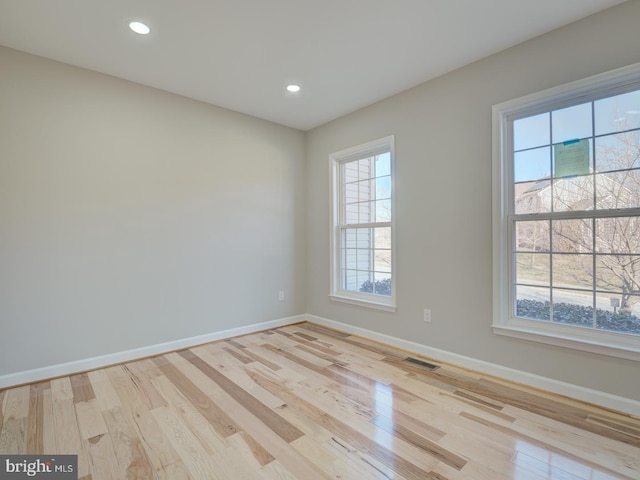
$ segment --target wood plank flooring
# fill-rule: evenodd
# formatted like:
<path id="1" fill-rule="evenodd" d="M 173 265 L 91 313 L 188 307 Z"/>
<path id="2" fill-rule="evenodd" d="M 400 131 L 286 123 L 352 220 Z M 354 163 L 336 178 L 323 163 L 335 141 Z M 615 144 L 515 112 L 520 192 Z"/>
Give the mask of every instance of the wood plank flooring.
<path id="1" fill-rule="evenodd" d="M 640 419 L 613 412 L 448 365 L 437 365 L 433 370 L 406 360 L 407 352 L 305 322 L 85 373 L 0 391 L 0 454 L 78 454 L 79 479 L 202 479 L 237 480 L 264 479 L 292 480 L 343 479 L 451 480 L 460 479 L 577 480 L 640 479 Z"/>

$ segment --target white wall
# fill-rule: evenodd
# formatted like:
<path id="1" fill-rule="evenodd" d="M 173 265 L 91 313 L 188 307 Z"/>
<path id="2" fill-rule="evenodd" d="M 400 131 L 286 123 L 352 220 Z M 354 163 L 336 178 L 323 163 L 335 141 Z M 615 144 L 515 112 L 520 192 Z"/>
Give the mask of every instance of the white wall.
<path id="1" fill-rule="evenodd" d="M 491 143 L 491 106 L 497 103 L 640 61 L 640 2 L 632 1 L 527 42 L 446 75 L 308 132 L 307 137 L 308 234 L 307 311 L 311 314 L 465 356 L 623 397 L 640 400 L 640 366 L 634 362 L 498 336 L 492 334 Z M 397 265 L 398 311 L 390 313 L 350 306 L 329 300 L 329 153 L 391 134 L 395 135 L 397 231 Z M 432 308 L 433 324 L 422 322 L 422 309 Z"/>
<path id="2" fill-rule="evenodd" d="M 137 348 L 305 313 L 304 133 L 174 95 L 0 47 L 0 376 Z M 285 288 L 287 301 L 278 303 L 278 289 Z"/>

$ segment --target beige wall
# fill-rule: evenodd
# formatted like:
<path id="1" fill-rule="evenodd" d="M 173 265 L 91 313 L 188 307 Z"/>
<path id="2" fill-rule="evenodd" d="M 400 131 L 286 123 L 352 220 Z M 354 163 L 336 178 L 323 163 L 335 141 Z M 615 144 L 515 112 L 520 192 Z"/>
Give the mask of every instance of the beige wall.
<path id="1" fill-rule="evenodd" d="M 498 336 L 492 334 L 491 106 L 497 103 L 640 61 L 640 2 L 632 1 L 480 61 L 308 132 L 307 136 L 308 234 L 307 309 L 308 313 L 488 362 L 630 398 L 640 400 L 640 382 L 630 380 L 639 378 L 640 366 L 634 362 Z M 329 301 L 329 179 L 328 154 L 391 134 L 395 135 L 397 231 L 397 266 L 398 310 L 395 314 L 349 306 Z M 433 324 L 422 322 L 422 309 L 432 308 Z"/>
<path id="2" fill-rule="evenodd" d="M 304 133 L 174 95 L 0 47 L 0 375 L 113 353 L 305 313 Z M 287 301 L 278 302 L 278 289 L 285 289 Z"/>

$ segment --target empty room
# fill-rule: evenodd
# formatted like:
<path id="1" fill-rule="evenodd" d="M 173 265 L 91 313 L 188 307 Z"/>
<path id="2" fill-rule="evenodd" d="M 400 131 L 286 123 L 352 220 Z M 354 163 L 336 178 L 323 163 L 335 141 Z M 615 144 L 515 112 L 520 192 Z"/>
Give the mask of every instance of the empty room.
<path id="1" fill-rule="evenodd" d="M 461 0 L 197 1 L 0 0 L 0 479 L 176 479 L 581 480 L 640 479 L 640 0 Z"/>

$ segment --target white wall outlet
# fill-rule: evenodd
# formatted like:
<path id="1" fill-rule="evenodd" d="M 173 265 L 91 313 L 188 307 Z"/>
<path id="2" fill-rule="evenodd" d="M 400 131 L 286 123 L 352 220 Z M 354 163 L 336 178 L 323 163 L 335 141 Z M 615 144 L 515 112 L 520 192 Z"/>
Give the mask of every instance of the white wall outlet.
<path id="1" fill-rule="evenodd" d="M 429 309 L 424 309 L 423 318 L 424 322 L 431 323 L 432 321 L 431 314 L 431 310 Z"/>
<path id="2" fill-rule="evenodd" d="M 282 302 L 285 301 L 285 292 L 284 290 L 280 290 L 278 294 L 278 300 Z"/>

